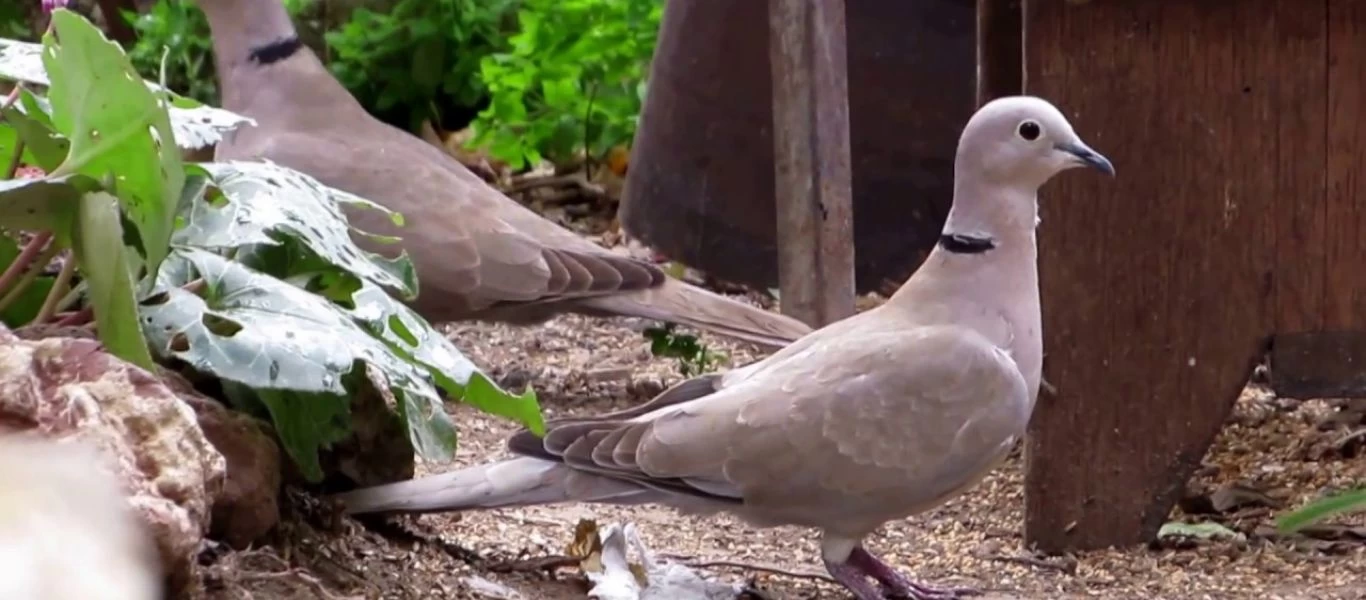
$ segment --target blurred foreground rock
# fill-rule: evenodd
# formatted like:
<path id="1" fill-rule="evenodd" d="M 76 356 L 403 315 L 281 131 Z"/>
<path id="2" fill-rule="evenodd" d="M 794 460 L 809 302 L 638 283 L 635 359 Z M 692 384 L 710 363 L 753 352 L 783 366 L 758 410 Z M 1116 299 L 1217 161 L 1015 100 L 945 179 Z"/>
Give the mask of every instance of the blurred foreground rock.
<path id="1" fill-rule="evenodd" d="M 226 464 L 224 457 L 211 445 L 189 405 L 153 375 L 107 354 L 95 340 L 66 337 L 24 340 L 0 326 L 0 436 L 12 441 L 16 432 L 31 432 L 63 444 L 82 443 L 96 450 L 126 496 L 129 508 L 151 536 L 172 593 L 192 581 L 195 559 L 210 522 L 211 509 L 224 488 Z M 34 496 L 22 511 L 10 506 L 0 507 L 0 515 L 26 515 L 47 506 L 60 511 L 64 495 L 91 495 L 69 500 L 97 502 L 99 491 L 77 487 L 68 492 L 62 485 L 64 474 L 54 469 L 52 479 L 39 485 L 0 471 L 0 489 L 7 493 L 24 486 L 48 485 L 53 491 Z M 8 560 L 8 548 L 49 543 L 73 563 L 59 578 L 75 578 L 70 574 L 93 568 L 75 547 L 50 536 L 61 534 L 37 523 L 44 518 L 63 519 L 55 514 L 50 517 L 26 517 L 20 521 L 33 526 L 42 538 L 25 537 L 25 530 L 15 530 L 16 540 L 0 542 L 0 565 Z M 105 519 L 106 509 L 86 516 L 107 524 L 103 527 L 77 528 L 91 538 L 78 541 L 84 544 L 108 543 L 111 547 L 129 545 L 110 529 L 117 519 Z M 68 597 L 140 599 L 136 593 L 111 595 L 111 589 L 103 593 Z M 30 478 L 42 478 L 43 469 L 28 472 Z M 67 598 L 57 594 L 43 594 L 34 598 Z M 0 593 L 0 598 L 23 598 L 27 596 Z M 12 452 L 0 449 L 0 455 L 8 459 Z M 130 561 L 137 554 L 125 551 Z"/>
<path id="2" fill-rule="evenodd" d="M 161 597 L 161 562 L 150 537 L 125 499 L 121 484 L 101 463 L 103 457 L 88 442 L 72 439 L 56 441 L 34 433 L 0 432 L 0 598 L 16 600 L 153 600 Z"/>

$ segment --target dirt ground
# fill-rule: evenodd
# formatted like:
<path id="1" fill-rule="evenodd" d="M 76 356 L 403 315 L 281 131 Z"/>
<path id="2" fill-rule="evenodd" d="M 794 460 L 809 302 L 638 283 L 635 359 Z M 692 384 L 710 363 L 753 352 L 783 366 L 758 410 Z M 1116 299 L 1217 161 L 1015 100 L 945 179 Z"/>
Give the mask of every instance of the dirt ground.
<path id="1" fill-rule="evenodd" d="M 968 494 L 935 511 L 888 526 L 868 544 L 891 562 L 927 582 L 976 586 L 995 599 L 1229 599 L 1340 600 L 1366 598 L 1366 518 L 1286 540 L 1267 534 L 1276 507 L 1296 506 L 1322 492 L 1366 482 L 1366 461 L 1357 456 L 1360 440 L 1346 442 L 1341 410 L 1329 401 L 1287 402 L 1254 385 L 1247 389 L 1182 505 L 1191 511 L 1215 513 L 1182 518 L 1219 521 L 1247 535 L 1246 541 L 1186 541 L 1061 557 L 1036 556 L 1021 545 L 1022 473 L 1018 455 Z M 329 517 L 313 498 L 296 491 L 278 545 L 244 553 L 205 553 L 205 581 L 212 598 L 506 598 L 513 589 L 527 600 L 583 599 L 586 586 L 577 566 L 560 559 L 579 519 L 635 522 L 652 551 L 697 564 L 703 575 L 753 584 L 766 598 L 792 600 L 847 598 L 839 589 L 823 580 L 814 534 L 794 529 L 756 531 L 728 518 L 688 519 L 663 508 L 574 505 L 413 517 L 383 517 L 362 523 Z M 567 316 L 532 329 L 477 323 L 450 327 L 456 345 L 508 386 L 534 385 L 549 416 L 601 412 L 641 402 L 679 378 L 675 361 L 652 357 L 639 320 L 596 320 Z M 504 455 L 502 441 L 513 427 L 463 406 L 451 407 L 462 434 L 456 463 L 463 466 Z M 708 337 L 705 342 L 729 356 L 728 364 L 743 364 L 761 355 L 753 348 Z M 419 472 L 444 471 L 452 465 L 419 465 Z"/>

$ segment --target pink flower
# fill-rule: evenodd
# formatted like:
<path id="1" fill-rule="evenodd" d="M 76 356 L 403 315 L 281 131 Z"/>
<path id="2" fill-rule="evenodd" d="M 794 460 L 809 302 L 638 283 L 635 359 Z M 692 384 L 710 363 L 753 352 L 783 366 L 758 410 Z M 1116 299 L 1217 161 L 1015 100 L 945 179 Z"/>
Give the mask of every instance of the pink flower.
<path id="1" fill-rule="evenodd" d="M 54 10 L 58 8 L 65 8 L 68 4 L 69 0 L 42 0 L 42 8 L 44 14 L 49 14 Z"/>

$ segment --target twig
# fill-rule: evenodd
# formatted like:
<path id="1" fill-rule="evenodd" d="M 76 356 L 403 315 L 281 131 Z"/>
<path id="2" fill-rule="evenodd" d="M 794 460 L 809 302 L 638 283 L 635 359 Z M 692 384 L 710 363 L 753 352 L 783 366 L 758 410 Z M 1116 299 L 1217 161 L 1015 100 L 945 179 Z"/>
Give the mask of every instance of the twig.
<path id="1" fill-rule="evenodd" d="M 16 282 L 25 271 L 30 263 L 41 254 L 44 248 L 52 238 L 54 234 L 44 231 L 34 236 L 9 266 L 0 275 L 0 293 L 3 293 Z"/>
<path id="2" fill-rule="evenodd" d="M 738 561 L 717 560 L 713 561 L 700 561 L 682 562 L 685 566 L 696 568 L 731 568 L 764 573 L 800 579 L 822 581 L 832 583 L 838 583 L 834 578 L 824 574 L 806 571 L 792 571 L 772 566 L 747 563 Z"/>
<path id="3" fill-rule="evenodd" d="M 1072 560 L 1057 562 L 1026 555 L 978 554 L 978 558 L 990 561 L 1014 564 L 1059 572 L 1070 575 L 1074 575 L 1076 571 L 1076 562 Z"/>
<path id="4" fill-rule="evenodd" d="M 56 312 L 60 300 L 65 294 L 76 267 L 76 258 L 74 254 L 67 257 L 53 284 L 45 298 L 41 308 L 34 322 L 43 323 L 51 319 Z"/>
<path id="5" fill-rule="evenodd" d="M 556 187 L 569 186 L 576 187 L 587 195 L 603 198 L 607 198 L 608 194 L 602 187 L 590 182 L 581 174 L 570 174 L 568 175 L 550 175 L 529 177 L 514 181 L 505 191 L 508 195 L 526 192 L 535 189 L 547 187 Z"/>
<path id="6" fill-rule="evenodd" d="M 488 564 L 484 567 L 489 571 L 496 573 L 525 572 L 533 572 L 550 571 L 579 564 L 580 559 L 569 556 L 559 555 L 561 556 L 549 556 L 518 560 L 505 561 Z"/>
<path id="7" fill-rule="evenodd" d="M 5 310 L 18 299 L 21 295 L 44 269 L 47 264 L 56 256 L 60 249 L 58 244 L 53 243 L 46 249 L 6 294 L 0 298 L 0 311 Z"/>

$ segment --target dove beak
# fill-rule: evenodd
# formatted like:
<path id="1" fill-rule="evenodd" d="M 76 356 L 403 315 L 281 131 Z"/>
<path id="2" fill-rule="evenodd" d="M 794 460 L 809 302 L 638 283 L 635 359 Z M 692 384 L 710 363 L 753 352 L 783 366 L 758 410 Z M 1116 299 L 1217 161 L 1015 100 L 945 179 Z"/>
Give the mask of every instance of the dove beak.
<path id="1" fill-rule="evenodd" d="M 1113 177 L 1115 173 L 1114 167 L 1106 157 L 1095 151 L 1080 141 L 1065 143 L 1061 143 L 1056 146 L 1057 149 L 1070 155 L 1075 162 L 1077 166 L 1088 166 L 1108 174 Z"/>

